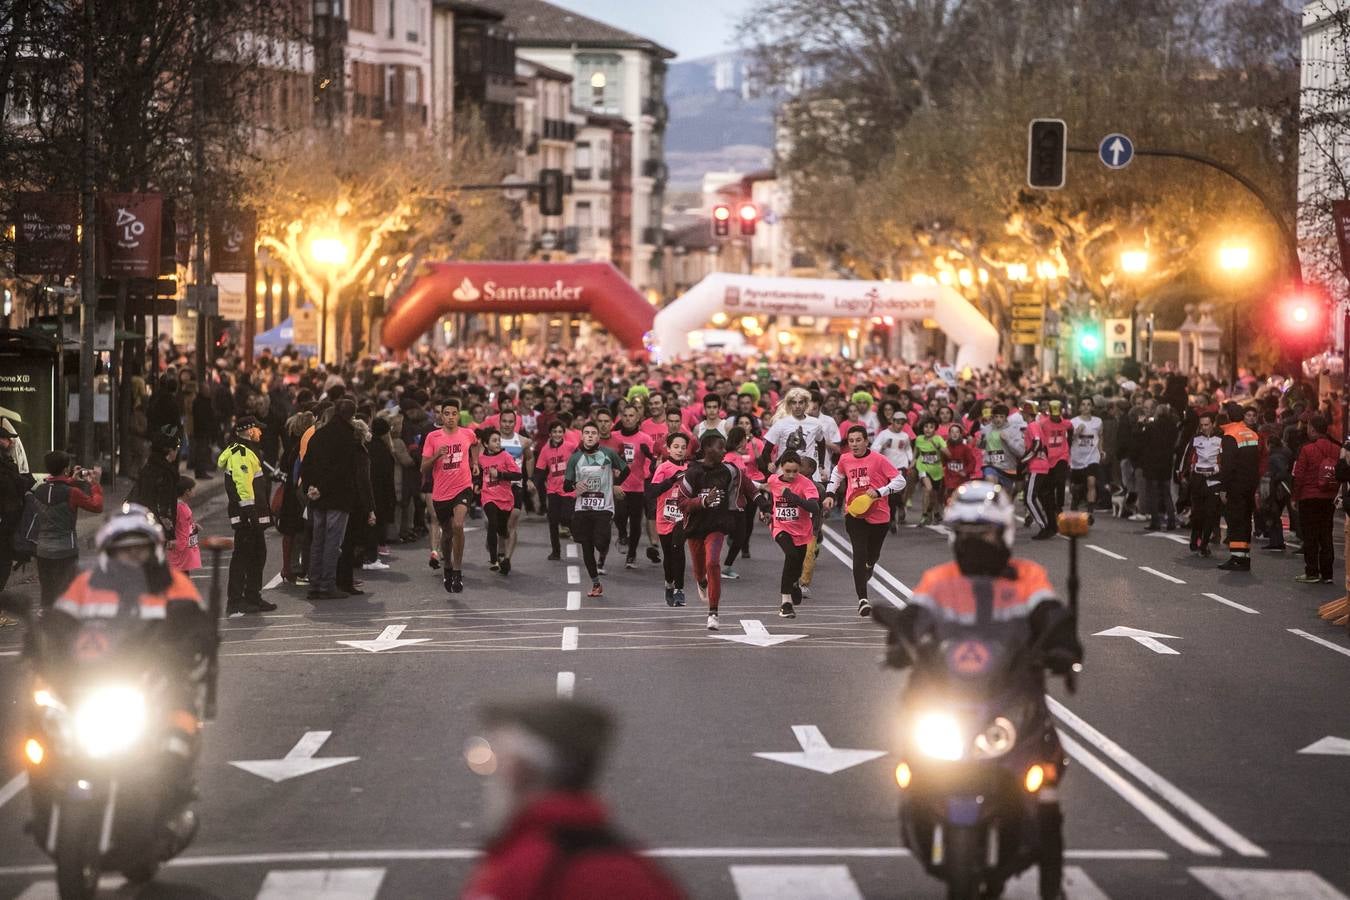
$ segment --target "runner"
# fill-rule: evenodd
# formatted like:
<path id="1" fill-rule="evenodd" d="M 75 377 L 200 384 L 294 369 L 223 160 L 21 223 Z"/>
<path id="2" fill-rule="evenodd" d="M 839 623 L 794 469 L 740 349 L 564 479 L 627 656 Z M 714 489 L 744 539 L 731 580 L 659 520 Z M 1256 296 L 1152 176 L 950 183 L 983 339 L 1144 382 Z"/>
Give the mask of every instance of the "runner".
<path id="1" fill-rule="evenodd" d="M 993 405 L 991 422 L 982 427 L 979 439 L 979 446 L 982 452 L 983 462 L 982 472 L 984 480 L 1000 484 L 1008 498 L 1014 497 L 1019 461 L 1025 451 L 1022 439 L 1022 429 L 1010 424 L 1008 406 L 1002 403 Z"/>
<path id="2" fill-rule="evenodd" d="M 686 518 L 685 535 L 700 596 L 708 605 L 707 629 L 719 629 L 718 615 L 721 592 L 721 552 L 724 541 L 736 526 L 737 517 L 754 495 L 753 489 L 737 467 L 726 460 L 726 439 L 716 430 L 706 433 L 700 442 L 700 458 L 689 465 L 679 485 L 678 503 Z"/>
<path id="3" fill-rule="evenodd" d="M 728 431 L 727 460 L 738 467 L 756 489 L 762 488 L 766 480 L 758 465 L 758 456 L 762 448 L 763 440 L 752 437 L 750 416 L 738 415 L 736 425 Z M 750 543 L 756 511 L 753 505 L 747 505 L 729 542 L 727 558 L 723 564 L 722 577 L 726 580 L 737 580 L 740 576 L 731 568 L 739 555 L 750 558 Z"/>
<path id="4" fill-rule="evenodd" d="M 551 553 L 547 558 L 551 562 L 561 560 L 560 528 L 564 526 L 570 529 L 575 501 L 575 492 L 564 489 L 564 477 L 569 459 L 576 447 L 567 437 L 567 422 L 560 418 L 555 418 L 549 427 L 548 440 L 539 449 L 535 463 L 536 471 L 542 473 Z M 563 414 L 569 420 L 570 414 Z"/>
<path id="5" fill-rule="evenodd" d="M 511 571 L 511 557 L 516 544 L 516 526 L 518 514 L 516 488 L 524 476 L 514 456 L 503 448 L 501 433 L 490 427 L 478 433 L 484 449 L 477 460 L 482 474 L 480 495 L 486 521 L 486 546 L 490 562 L 489 569 L 505 576 Z"/>
<path id="6" fill-rule="evenodd" d="M 618 504 L 616 513 L 620 544 L 627 544 L 625 568 L 635 569 L 638 548 L 641 543 L 646 504 L 644 491 L 652 469 L 658 458 L 653 451 L 651 437 L 640 426 L 642 420 L 637 406 L 629 403 L 622 406 L 620 425 L 602 444 L 619 454 L 628 468 L 628 475 L 620 486 L 623 492 L 623 500 Z M 661 562 L 653 530 L 648 530 L 649 544 L 646 551 L 649 561 L 655 564 Z"/>
<path id="7" fill-rule="evenodd" d="M 565 491 L 576 491 L 576 502 L 571 527 L 573 538 L 581 545 L 583 561 L 592 582 L 588 597 L 601 597 L 604 591 L 598 576 L 605 574 L 605 561 L 608 551 L 616 500 L 621 500 L 623 493 L 619 485 L 628 474 L 624 461 L 615 451 L 600 444 L 600 430 L 596 422 L 588 422 L 583 427 L 581 444 L 570 456 L 565 470 L 563 486 Z"/>
<path id="8" fill-rule="evenodd" d="M 1053 489 L 1053 502 L 1047 511 L 1050 522 L 1054 523 L 1065 505 L 1069 471 L 1070 440 L 1073 426 L 1062 414 L 1063 402 L 1053 398 L 1048 405 L 1048 414 L 1041 416 L 1038 420 L 1050 467 L 1050 478 Z"/>
<path id="9" fill-rule="evenodd" d="M 871 616 L 871 605 L 867 595 L 867 584 L 878 561 L 889 523 L 889 508 L 875 501 L 904 490 L 905 477 L 883 456 L 870 450 L 866 426 L 856 425 L 849 429 L 846 439 L 849 452 L 842 457 L 830 478 L 827 494 L 822 505 L 826 512 L 834 507 L 836 493 L 843 491 L 846 509 L 845 524 L 852 548 L 854 584 L 858 599 L 858 615 Z"/>
<path id="10" fill-rule="evenodd" d="M 906 477 L 906 487 L 890 501 L 891 514 L 890 533 L 897 534 L 898 526 L 906 521 L 906 509 L 915 478 L 913 472 L 915 457 L 913 442 L 914 436 L 905 413 L 898 406 L 891 413 L 886 427 L 880 431 L 872 441 L 871 449 L 881 454 Z"/>
<path id="11" fill-rule="evenodd" d="M 523 477 L 511 485 L 515 494 L 515 505 L 511 512 L 509 527 L 514 532 L 524 511 L 533 510 L 529 489 L 532 478 L 534 441 L 520 431 L 522 419 L 521 415 L 513 408 L 505 408 L 498 416 L 497 428 L 501 435 L 503 450 L 510 454 L 522 472 Z M 544 495 L 542 490 L 539 494 L 540 504 L 540 511 L 544 512 Z"/>
<path id="12" fill-rule="evenodd" d="M 462 565 L 464 545 L 464 523 L 474 499 L 473 480 L 480 475 L 478 460 L 480 447 L 473 431 L 460 425 L 460 401 L 456 399 L 443 401 L 439 409 L 442 427 L 428 434 L 423 445 L 422 473 L 431 474 L 433 481 L 431 496 L 434 514 L 441 527 L 440 559 L 445 563 L 444 585 L 448 593 L 461 593 L 463 589 Z"/>
<path id="13" fill-rule="evenodd" d="M 921 526 L 935 524 L 940 516 L 944 501 L 943 487 L 945 470 L 945 460 L 948 454 L 946 443 L 937 433 L 937 420 L 926 416 L 919 421 L 920 435 L 915 439 L 916 469 L 920 481 L 921 495 Z"/>
<path id="14" fill-rule="evenodd" d="M 806 414 L 811 401 L 811 394 L 803 388 L 792 388 L 786 394 L 776 410 L 770 425 L 764 436 L 764 445 L 761 452 L 760 470 L 768 472 L 779 454 L 790 450 L 796 452 L 800 459 L 810 458 L 815 460 L 818 466 L 823 467 L 827 457 L 826 434 L 821 419 Z"/>
<path id="15" fill-rule="evenodd" d="M 660 538 L 665 582 L 665 597 L 667 606 L 685 607 L 684 583 L 686 558 L 683 525 L 684 517 L 678 502 L 678 485 L 687 467 L 687 456 L 691 438 L 681 431 L 666 438 L 666 458 L 656 468 L 651 482 L 646 489 L 646 495 L 653 500 L 656 510 L 656 529 Z"/>
<path id="16" fill-rule="evenodd" d="M 778 463 L 778 472 L 769 478 L 766 488 L 770 509 L 760 514 L 765 523 L 770 524 L 772 537 L 783 552 L 784 558 L 780 579 L 780 618 L 796 618 L 795 607 L 802 602 L 804 596 L 800 581 L 808 550 L 813 539 L 813 517 L 820 513 L 821 507 L 816 489 L 812 482 L 799 474 L 801 462 L 795 453 L 789 452 L 781 456 Z"/>
<path id="17" fill-rule="evenodd" d="M 1025 432 L 1026 455 L 1023 460 L 1027 463 L 1028 479 L 1025 491 L 1025 501 L 1032 518 L 1039 528 L 1032 540 L 1048 540 L 1058 533 L 1056 519 L 1051 516 L 1054 499 L 1054 486 L 1051 474 L 1051 463 L 1046 443 L 1044 424 L 1048 419 L 1042 416 L 1027 421 Z"/>
<path id="18" fill-rule="evenodd" d="M 1071 509 L 1076 511 L 1082 501 L 1086 500 L 1090 523 L 1094 520 L 1098 486 L 1102 483 L 1101 444 L 1103 421 L 1094 414 L 1094 404 L 1090 397 L 1082 397 L 1079 402 L 1078 416 L 1071 420 L 1072 436 L 1069 465 L 1071 490 Z"/>

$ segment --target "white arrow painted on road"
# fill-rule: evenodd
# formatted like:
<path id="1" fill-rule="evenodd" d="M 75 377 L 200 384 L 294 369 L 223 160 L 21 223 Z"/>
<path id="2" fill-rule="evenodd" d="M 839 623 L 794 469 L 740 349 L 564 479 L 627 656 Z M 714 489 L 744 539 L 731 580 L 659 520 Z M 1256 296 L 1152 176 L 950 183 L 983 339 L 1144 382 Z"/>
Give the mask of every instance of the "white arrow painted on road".
<path id="1" fill-rule="evenodd" d="M 283 759 L 263 760 L 231 761 L 231 765 L 276 783 L 325 769 L 356 761 L 359 757 L 341 757 L 313 758 L 331 735 L 332 731 L 307 731 Z"/>
<path id="2" fill-rule="evenodd" d="M 1124 626 L 1119 626 L 1097 633 L 1093 636 L 1108 636 L 1127 637 L 1158 654 L 1169 655 L 1179 655 L 1179 651 L 1162 643 L 1157 639 L 1182 639 L 1177 636 L 1147 631 Z"/>
<path id="3" fill-rule="evenodd" d="M 794 725 L 791 730 L 802 748 L 801 752 L 760 752 L 753 754 L 757 757 L 807 769 L 826 774 L 832 774 L 886 755 L 884 751 L 832 748 L 818 727 L 811 725 Z"/>
<path id="4" fill-rule="evenodd" d="M 408 626 L 400 624 L 386 627 L 375 640 L 338 641 L 337 643 L 370 652 L 378 652 L 403 646 L 418 644 L 429 641 L 431 639 L 399 639 L 401 634 Z"/>
<path id="5" fill-rule="evenodd" d="M 1326 736 L 1297 752 L 1301 754 L 1320 755 L 1350 756 L 1350 740 L 1332 736 Z"/>
<path id="6" fill-rule="evenodd" d="M 805 634 L 787 634 L 771 635 L 760 620 L 739 620 L 745 635 L 712 635 L 716 638 L 763 648 L 772 646 L 807 637 Z"/>

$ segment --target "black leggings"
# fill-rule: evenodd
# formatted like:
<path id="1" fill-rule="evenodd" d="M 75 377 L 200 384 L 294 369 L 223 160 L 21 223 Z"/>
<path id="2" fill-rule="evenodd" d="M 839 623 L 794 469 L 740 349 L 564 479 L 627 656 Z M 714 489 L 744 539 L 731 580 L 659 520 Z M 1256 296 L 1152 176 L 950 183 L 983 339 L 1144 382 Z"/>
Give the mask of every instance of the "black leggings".
<path id="1" fill-rule="evenodd" d="M 561 556 L 560 536 L 559 529 L 561 524 L 571 528 L 575 498 L 554 494 L 547 494 L 547 505 L 548 529 L 552 555 Z"/>
<path id="2" fill-rule="evenodd" d="M 686 559 L 684 533 L 682 527 L 677 526 L 671 533 L 659 535 L 662 552 L 662 560 L 665 582 L 673 588 L 683 590 L 686 565 Z"/>
<path id="3" fill-rule="evenodd" d="M 855 588 L 858 599 L 867 599 L 867 584 L 871 579 L 873 570 L 878 561 L 882 546 L 888 531 L 888 523 L 871 523 L 851 515 L 845 517 L 845 523 L 853 553 L 852 569 Z"/>
<path id="4" fill-rule="evenodd" d="M 807 545 L 798 546 L 794 543 L 791 535 L 786 532 L 780 532 L 774 539 L 784 553 L 784 558 L 780 582 L 780 594 L 791 596 L 798 585 L 802 572 L 808 547 Z"/>
<path id="5" fill-rule="evenodd" d="M 574 540 L 582 547 L 582 557 L 589 575 L 593 583 L 598 583 L 598 560 L 604 560 L 609 550 L 613 513 L 609 511 L 583 511 L 573 512 L 571 529 Z"/>
<path id="6" fill-rule="evenodd" d="M 511 512 L 500 508 L 492 503 L 484 503 L 483 508 L 487 523 L 486 534 L 486 540 L 487 550 L 490 561 L 494 562 L 498 561 L 499 538 L 502 545 L 506 544 L 509 534 L 509 520 Z"/>
<path id="7" fill-rule="evenodd" d="M 624 494 L 622 501 L 616 504 L 616 521 L 619 533 L 627 544 L 627 560 L 635 560 L 642 537 L 645 514 L 645 499 L 642 491 L 629 491 Z"/>
<path id="8" fill-rule="evenodd" d="M 748 551 L 750 541 L 753 531 L 757 510 L 751 505 L 743 511 L 736 529 L 732 536 L 730 549 L 724 566 L 731 567 L 739 555 L 743 555 Z"/>

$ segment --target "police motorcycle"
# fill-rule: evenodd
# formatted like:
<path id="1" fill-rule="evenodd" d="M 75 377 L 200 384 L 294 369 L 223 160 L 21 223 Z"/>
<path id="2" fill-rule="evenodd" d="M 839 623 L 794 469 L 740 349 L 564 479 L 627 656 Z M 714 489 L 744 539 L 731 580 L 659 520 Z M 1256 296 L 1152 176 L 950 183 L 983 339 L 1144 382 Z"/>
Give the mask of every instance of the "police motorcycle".
<path id="1" fill-rule="evenodd" d="M 960 578 L 970 600 L 972 616 L 947 616 L 913 603 L 902 610 L 883 604 L 873 610 L 879 624 L 888 629 L 886 666 L 911 670 L 900 702 L 899 737 L 900 760 L 894 774 L 900 793 L 900 839 L 931 876 L 945 881 L 950 900 L 1000 897 L 1007 880 L 1037 865 L 1041 899 L 1062 898 L 1063 856 L 1062 817 L 1058 793 L 1066 762 L 1044 699 L 1046 670 L 1064 677 L 1071 693 L 1082 655 L 1076 639 L 1077 541 L 1088 532 L 1087 514 L 1069 512 L 1060 517 L 1059 530 L 1071 538 L 1068 611 L 1057 602 L 1041 603 L 1030 616 L 998 616 L 999 592 L 1016 591 L 1015 582 L 985 577 Z M 963 488 L 946 516 L 961 561 L 960 530 L 966 523 L 997 523 L 996 532 L 1005 529 L 1007 552 L 1015 528 L 1011 503 L 992 485 L 978 481 Z"/>
<path id="2" fill-rule="evenodd" d="M 26 652 L 33 674 L 27 690 L 23 752 L 32 800 L 31 837 L 55 861 L 58 893 L 62 900 L 95 898 L 101 873 L 117 870 L 135 885 L 152 880 L 163 863 L 183 852 L 195 836 L 193 770 L 200 742 L 201 719 L 214 717 L 220 606 L 219 556 L 232 542 L 227 537 L 202 541 L 212 556 L 211 621 L 195 609 L 190 644 L 202 648 L 188 657 L 164 640 L 166 619 L 146 615 L 143 596 L 137 611 L 102 609 L 92 616 L 64 614 L 60 606 L 37 617 L 26 602 L 7 594 L 3 606 L 27 620 Z M 163 531 L 145 508 L 127 503 L 99 532 L 100 562 L 92 572 L 79 576 L 66 593 L 88 604 L 116 604 L 129 593 L 102 588 L 135 573 L 135 566 L 120 572 L 106 562 L 136 543 L 148 549 L 153 561 L 142 567 L 162 566 Z M 100 568 L 117 578 L 93 580 Z"/>

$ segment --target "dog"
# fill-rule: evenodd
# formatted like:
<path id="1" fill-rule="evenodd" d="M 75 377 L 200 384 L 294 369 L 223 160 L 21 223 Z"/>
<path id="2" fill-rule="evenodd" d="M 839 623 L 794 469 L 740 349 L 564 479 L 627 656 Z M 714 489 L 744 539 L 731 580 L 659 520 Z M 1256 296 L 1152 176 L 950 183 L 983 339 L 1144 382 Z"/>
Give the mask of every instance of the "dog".
<path id="1" fill-rule="evenodd" d="M 1114 518 L 1122 518 L 1126 517 L 1126 501 L 1129 494 L 1122 488 L 1117 488 L 1112 491 L 1111 498 L 1111 502 L 1112 514 Z"/>

